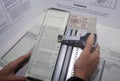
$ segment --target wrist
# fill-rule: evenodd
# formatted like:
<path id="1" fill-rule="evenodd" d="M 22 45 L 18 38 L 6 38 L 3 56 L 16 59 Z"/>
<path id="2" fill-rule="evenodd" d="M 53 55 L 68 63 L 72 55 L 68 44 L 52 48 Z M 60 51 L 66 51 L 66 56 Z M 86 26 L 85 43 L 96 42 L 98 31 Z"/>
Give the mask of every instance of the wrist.
<path id="1" fill-rule="evenodd" d="M 88 79 L 88 75 L 86 73 L 77 71 L 77 72 L 74 73 L 74 76 L 82 79 L 85 81 L 89 80 Z"/>

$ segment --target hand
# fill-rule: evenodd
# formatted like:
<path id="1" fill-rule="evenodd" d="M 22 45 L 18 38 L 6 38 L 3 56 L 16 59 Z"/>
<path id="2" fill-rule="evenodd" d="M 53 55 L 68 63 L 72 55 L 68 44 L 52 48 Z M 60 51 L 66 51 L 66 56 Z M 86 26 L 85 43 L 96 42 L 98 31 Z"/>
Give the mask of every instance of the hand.
<path id="1" fill-rule="evenodd" d="M 99 56 L 100 54 L 99 49 L 100 49 L 98 45 L 97 46 L 94 50 L 92 50 L 92 46 L 94 42 L 94 34 L 91 34 L 88 38 L 86 42 L 86 45 L 83 51 L 80 56 L 77 60 L 74 66 L 74 76 L 78 77 L 86 81 L 88 80 L 88 79 L 93 73 L 96 69 L 99 62 Z"/>
<path id="2" fill-rule="evenodd" d="M 8 64 L 1 70 L 0 71 L 0 81 L 30 81 L 26 79 L 27 78 L 15 76 L 15 73 L 23 66 L 27 63 L 26 60 L 28 60 L 31 54 L 32 53 L 29 53 L 20 57 L 14 61 L 13 61 Z"/>

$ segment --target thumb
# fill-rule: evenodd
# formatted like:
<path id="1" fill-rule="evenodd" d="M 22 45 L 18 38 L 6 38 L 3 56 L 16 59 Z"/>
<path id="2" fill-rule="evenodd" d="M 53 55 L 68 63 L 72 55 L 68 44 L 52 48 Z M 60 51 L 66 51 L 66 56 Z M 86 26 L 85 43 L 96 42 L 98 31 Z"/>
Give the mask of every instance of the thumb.
<path id="1" fill-rule="evenodd" d="M 90 35 L 87 40 L 86 43 L 86 45 L 83 51 L 90 53 L 91 51 L 92 46 L 94 42 L 94 33 L 90 34 Z"/>
<path id="2" fill-rule="evenodd" d="M 31 81 L 27 79 L 28 78 L 22 77 L 15 76 L 13 79 L 13 81 Z"/>

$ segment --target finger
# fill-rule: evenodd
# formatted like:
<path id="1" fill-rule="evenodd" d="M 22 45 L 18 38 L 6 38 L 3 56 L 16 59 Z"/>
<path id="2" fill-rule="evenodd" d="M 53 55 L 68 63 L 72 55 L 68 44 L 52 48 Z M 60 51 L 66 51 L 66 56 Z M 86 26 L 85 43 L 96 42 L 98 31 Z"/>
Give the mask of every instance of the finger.
<path id="1" fill-rule="evenodd" d="M 100 48 L 98 44 L 96 48 L 92 53 L 91 56 L 91 60 L 94 62 L 95 61 L 99 62 L 100 56 L 100 51 L 99 53 Z"/>
<path id="2" fill-rule="evenodd" d="M 100 58 L 98 54 L 94 54 L 94 56 L 92 53 L 90 60 L 91 69 L 92 67 L 94 71 L 97 67 L 99 63 L 99 58 Z"/>
<path id="3" fill-rule="evenodd" d="M 93 62 L 98 62 L 100 58 L 100 55 L 98 53 L 94 53 L 92 54 L 91 55 L 90 61 L 91 60 Z"/>
<path id="4" fill-rule="evenodd" d="M 97 54 L 100 54 L 100 47 L 97 43 L 97 45 L 94 51 L 99 53 Z"/>
<path id="5" fill-rule="evenodd" d="M 94 56 L 100 56 L 100 46 L 97 44 L 96 48 L 94 49 L 91 55 L 91 57 L 96 58 L 98 58 Z"/>
<path id="6" fill-rule="evenodd" d="M 27 63 L 27 62 L 29 59 L 31 55 L 31 52 L 30 52 L 27 54 L 22 56 L 15 60 L 16 61 L 11 62 L 11 68 L 14 70 L 18 68 L 20 66 L 21 66 L 22 63 L 22 66 Z"/>
<path id="7" fill-rule="evenodd" d="M 15 76 L 12 81 L 31 81 L 29 80 L 28 79 L 23 77 L 19 77 Z"/>
<path id="8" fill-rule="evenodd" d="M 84 48 L 83 52 L 88 52 L 90 54 L 92 47 L 92 46 L 94 42 L 94 34 L 92 33 L 88 38 L 86 42 L 85 48 Z"/>

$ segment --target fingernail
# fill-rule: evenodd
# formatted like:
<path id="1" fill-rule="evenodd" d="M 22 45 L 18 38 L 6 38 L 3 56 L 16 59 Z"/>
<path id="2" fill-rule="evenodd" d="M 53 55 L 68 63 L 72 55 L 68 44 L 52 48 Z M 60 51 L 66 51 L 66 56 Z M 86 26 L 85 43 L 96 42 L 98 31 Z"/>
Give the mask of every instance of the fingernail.
<path id="1" fill-rule="evenodd" d="M 92 42 L 93 44 L 94 40 L 94 33 L 91 33 L 89 37 L 88 36 L 88 40 Z"/>

